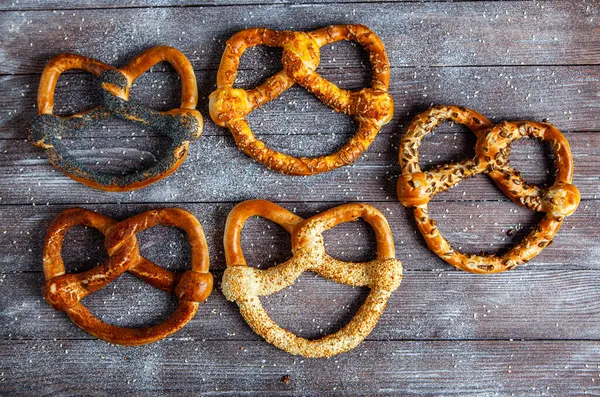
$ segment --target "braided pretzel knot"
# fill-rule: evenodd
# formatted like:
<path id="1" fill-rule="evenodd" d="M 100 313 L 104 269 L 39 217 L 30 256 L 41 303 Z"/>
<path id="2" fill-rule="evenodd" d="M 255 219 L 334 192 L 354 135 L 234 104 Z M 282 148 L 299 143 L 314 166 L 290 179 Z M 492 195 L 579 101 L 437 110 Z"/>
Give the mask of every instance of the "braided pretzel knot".
<path id="1" fill-rule="evenodd" d="M 373 330 L 392 292 L 399 287 L 402 277 L 402 266 L 400 261 L 395 259 L 395 249 L 392 235 L 385 217 L 374 208 L 365 204 L 348 204 L 336 207 L 305 220 L 268 201 L 262 200 L 250 200 L 237 205 L 228 216 L 225 230 L 224 241 L 227 268 L 223 276 L 222 289 L 226 298 L 237 303 L 242 315 L 253 330 L 275 346 L 290 353 L 312 358 L 329 357 L 354 348 Z M 335 282 L 355 286 L 367 286 L 372 290 L 353 319 L 339 331 L 317 340 L 308 340 L 283 329 L 272 320 L 262 306 L 259 297 L 275 293 L 292 284 L 307 269 Z M 241 231 L 247 219 L 255 214 L 278 224 L 291 233 L 293 257 L 282 264 L 263 270 L 247 266 L 241 247 Z M 377 259 L 366 263 L 348 263 L 333 258 L 325 253 L 322 232 L 342 223 L 351 221 L 361 217 L 373 227 L 377 240 Z"/>
<path id="2" fill-rule="evenodd" d="M 390 75 L 390 64 L 382 42 L 378 36 L 364 25 L 336 25 L 310 32 L 276 31 L 264 28 L 242 30 L 227 41 L 217 76 L 217 90 L 210 95 L 210 116 L 216 124 L 230 129 L 239 148 L 258 162 L 274 170 L 291 175 L 312 175 L 328 171 L 354 162 L 371 144 L 382 126 L 388 123 L 393 115 L 393 100 L 388 91 Z M 299 84 L 313 94 L 323 103 L 335 110 L 353 116 L 359 125 L 357 133 L 336 153 L 319 157 L 297 158 L 271 149 L 255 137 L 245 118 L 249 113 L 279 96 L 295 84 Z M 371 86 L 357 91 L 349 91 L 341 89 L 315 71 L 320 61 L 320 47 L 342 40 L 356 41 L 368 52 L 373 76 Z M 258 87 L 248 90 L 233 87 L 241 57 L 247 48 L 258 45 L 263 45 L 283 48 L 282 64 L 284 69 L 270 77 Z"/>
<path id="3" fill-rule="evenodd" d="M 28 137 L 34 145 L 45 149 L 51 163 L 66 175 L 79 182 L 94 188 L 111 191 L 125 191 L 139 189 L 168 176 L 178 168 L 187 155 L 189 142 L 198 138 L 202 132 L 203 122 L 201 114 L 195 110 L 198 96 L 196 78 L 190 61 L 179 51 L 173 47 L 158 46 L 150 49 L 138 55 L 125 66 L 119 69 L 93 59 L 73 54 L 61 54 L 51 59 L 43 71 L 38 91 L 38 115 L 33 120 Z M 62 135 L 69 132 L 79 132 L 87 126 L 96 124 L 110 117 L 115 117 L 142 125 L 170 138 L 171 142 L 165 153 L 155 164 L 144 170 L 134 171 L 120 176 L 95 170 L 79 162 L 69 154 L 61 139 Z M 175 69 L 181 79 L 181 107 L 162 112 L 146 108 L 129 100 L 130 89 L 135 80 L 153 66 L 162 61 L 170 63 Z M 59 76 L 64 72 L 73 69 L 80 69 L 100 77 L 104 105 L 65 117 L 53 115 L 54 93 Z"/>
<path id="4" fill-rule="evenodd" d="M 201 226 L 196 218 L 190 213 L 181 209 L 171 208 L 145 212 L 120 222 L 95 212 L 79 208 L 72 208 L 64 211 L 55 218 L 50 227 L 46 237 L 43 255 L 44 272 L 46 281 L 43 288 L 44 299 L 58 310 L 65 311 L 75 324 L 89 333 L 108 342 L 125 345 L 142 345 L 162 339 L 180 329 L 195 315 L 200 302 L 204 301 L 212 292 L 213 278 L 209 270 L 209 261 L 208 250 Z M 164 323 L 142 328 L 128 328 L 115 326 L 105 323 L 93 315 L 81 302 L 84 297 L 105 287 L 126 271 L 127 271 L 151 285 L 166 292 L 174 292 L 179 300 L 177 308 Z M 191 246 L 191 269 L 181 274 L 176 274 L 162 268 L 140 255 L 136 234 L 159 224 L 178 227 L 186 232 Z M 61 252 L 65 233 L 75 225 L 83 225 L 95 228 L 105 235 L 105 244 L 109 257 L 103 264 L 86 271 L 75 274 L 66 274 Z"/>
<path id="5" fill-rule="evenodd" d="M 547 246 L 559 229 L 564 219 L 575 211 L 580 201 L 579 190 L 571 183 L 573 175 L 573 162 L 569 144 L 565 137 L 551 124 L 528 121 L 504 122 L 494 125 L 482 115 L 470 109 L 452 106 L 436 106 L 415 117 L 401 141 L 399 159 L 402 172 L 397 185 L 399 201 L 406 207 L 414 207 L 414 213 L 418 228 L 432 251 L 448 263 L 460 269 L 475 273 L 496 273 L 511 269 L 533 258 Z M 427 204 L 433 196 L 450 188 L 462 180 L 480 173 L 488 175 L 504 193 L 514 202 L 536 212 L 544 212 L 545 216 L 529 235 L 502 256 L 464 254 L 452 248 L 448 240 L 442 237 L 433 219 L 429 216 Z M 445 164 L 425 172 L 421 171 L 418 160 L 418 149 L 424 136 L 430 133 L 445 120 L 464 125 L 477 136 L 475 159 L 466 159 L 455 163 Z M 510 143 L 525 137 L 540 139 L 549 142 L 553 149 L 556 167 L 556 179 L 552 186 L 543 188 L 527 183 L 519 173 L 509 165 Z"/>

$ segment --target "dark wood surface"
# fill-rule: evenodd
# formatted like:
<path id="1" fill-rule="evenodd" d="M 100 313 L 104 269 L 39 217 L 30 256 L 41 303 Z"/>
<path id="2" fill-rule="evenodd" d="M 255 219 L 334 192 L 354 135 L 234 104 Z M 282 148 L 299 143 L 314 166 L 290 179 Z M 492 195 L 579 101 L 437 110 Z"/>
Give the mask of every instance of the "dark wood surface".
<path id="1" fill-rule="evenodd" d="M 600 228 L 600 155 L 600 6 L 597 1 L 365 2 L 295 2 L 187 1 L 175 6 L 164 0 L 120 1 L 13 0 L 0 3 L 0 209 L 0 393 L 4 395 L 154 395 L 158 394 L 247 395 L 471 395 L 475 396 L 600 395 Z M 405 126 L 415 114 L 439 102 L 473 107 L 493 120 L 548 119 L 567 135 L 575 158 L 575 179 L 583 197 L 580 207 L 565 223 L 553 243 L 530 263 L 501 275 L 483 276 L 456 271 L 427 250 L 408 211 L 397 202 L 395 184 L 398 176 L 397 147 Z M 234 304 L 227 302 L 219 290 L 224 264 L 222 236 L 226 216 L 237 201 L 264 197 L 306 217 L 344 202 L 368 202 L 383 211 L 389 221 L 406 275 L 372 334 L 356 349 L 330 359 L 312 360 L 294 357 L 267 344 L 247 327 Z M 310 29 L 337 23 L 365 23 L 383 38 L 392 64 L 391 92 L 395 100 L 395 117 L 356 164 L 316 177 L 287 177 L 267 170 L 238 151 L 228 130 L 217 127 L 208 117 L 207 96 L 214 88 L 216 71 L 226 38 L 246 27 Z M 119 66 L 140 51 L 157 44 L 175 45 L 189 57 L 196 71 L 201 96 L 198 108 L 207 120 L 202 138 L 192 144 L 188 159 L 174 175 L 143 190 L 129 193 L 107 193 L 84 187 L 53 169 L 43 153 L 26 142 L 26 129 L 34 114 L 37 85 L 44 63 L 59 52 L 77 52 Z M 42 240 L 53 216 L 72 206 L 84 206 L 120 220 L 152 208 L 176 206 L 193 212 L 203 225 L 209 246 L 216 289 L 188 325 L 165 341 L 134 348 L 109 345 L 79 330 L 64 314 L 53 310 L 42 298 Z M 456 246 L 470 252 L 505 250 L 525 235 L 541 217 L 509 202 L 485 176 L 477 176 L 436 197 L 430 205 L 442 231 Z M 301 88 L 295 87 L 248 118 L 257 134 L 272 147 L 299 155 L 324 154 L 337 149 L 355 130 L 350 118 L 332 112 Z M 339 285 L 307 272 L 291 287 L 262 301 L 278 324 L 312 339 L 336 330 L 353 316 L 368 291 Z M 140 128 L 110 120 L 104 127 L 63 139 L 79 160 L 117 171 L 150 163 L 166 141 Z M 102 319 L 122 326 L 138 326 L 163 320 L 177 301 L 127 274 L 84 301 Z M 253 218 L 243 232 L 243 246 L 249 263 L 264 269 L 291 256 L 287 232 L 263 220 Z M 370 81 L 365 56 L 355 45 L 342 43 L 323 48 L 320 73 L 344 88 L 358 89 Z M 174 271 L 188 268 L 189 250 L 180 231 L 159 226 L 138 236 L 143 255 Z M 472 155 L 474 138 L 457 126 L 444 126 L 424 143 L 420 162 L 426 167 Z M 361 220 L 325 233 L 328 253 L 349 260 L 368 260 L 374 256 L 374 236 Z M 138 80 L 131 96 L 158 110 L 177 106 L 178 80 L 173 70 L 160 64 Z M 106 258 L 100 233 L 79 227 L 68 233 L 63 253 L 70 272 L 91 268 Z M 554 175 L 550 149 L 536 141 L 516 143 L 510 160 L 531 182 L 551 184 Z M 56 98 L 59 113 L 77 112 L 98 103 L 98 91 L 91 76 L 76 72 L 61 77 Z M 280 51 L 257 47 L 243 56 L 238 85 L 250 88 L 280 68 Z"/>

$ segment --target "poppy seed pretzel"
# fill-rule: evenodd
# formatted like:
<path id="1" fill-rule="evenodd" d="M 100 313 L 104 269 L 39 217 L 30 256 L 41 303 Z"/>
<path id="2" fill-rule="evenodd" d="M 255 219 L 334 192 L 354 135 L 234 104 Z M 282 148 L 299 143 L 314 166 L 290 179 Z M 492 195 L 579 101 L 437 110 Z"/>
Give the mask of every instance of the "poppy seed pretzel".
<path id="1" fill-rule="evenodd" d="M 209 269 L 209 259 L 207 245 L 201 226 L 196 218 L 190 213 L 181 209 L 171 208 L 145 212 L 120 222 L 95 212 L 79 208 L 73 208 L 64 211 L 57 216 L 51 224 L 46 237 L 43 254 L 44 273 L 46 281 L 43 288 L 44 299 L 57 310 L 65 311 L 74 323 L 87 332 L 108 342 L 124 345 L 140 345 L 157 341 L 181 329 L 196 313 L 200 302 L 204 301 L 212 291 L 213 279 Z M 132 328 L 120 327 L 108 324 L 98 318 L 85 307 L 81 301 L 84 297 L 105 287 L 126 271 L 127 271 L 151 285 L 166 292 L 173 292 L 179 299 L 178 306 L 168 319 L 159 324 L 141 328 Z M 162 268 L 140 255 L 137 241 L 136 234 L 159 224 L 178 227 L 186 232 L 191 246 L 191 269 L 181 274 L 176 274 Z M 105 244 L 109 257 L 103 264 L 77 274 L 66 273 L 61 251 L 66 231 L 77 225 L 84 225 L 97 229 L 106 237 Z"/>
<path id="2" fill-rule="evenodd" d="M 127 191 L 142 188 L 171 174 L 181 165 L 187 155 L 189 142 L 197 139 L 202 132 L 203 122 L 201 114 L 195 109 L 198 97 L 196 78 L 191 63 L 180 51 L 172 47 L 161 46 L 150 49 L 138 55 L 122 68 L 118 69 L 97 60 L 74 54 L 63 54 L 56 56 L 49 61 L 42 74 L 38 91 L 38 114 L 34 119 L 30 128 L 29 139 L 34 145 L 45 149 L 51 163 L 66 175 L 79 182 L 94 188 L 110 191 Z M 171 144 L 165 149 L 165 154 L 153 165 L 146 169 L 118 175 L 98 171 L 78 161 L 69 154 L 61 139 L 64 134 L 71 132 L 77 133 L 88 126 L 97 124 L 111 117 L 116 117 L 131 122 L 140 124 L 170 138 Z M 179 108 L 161 112 L 146 108 L 129 100 L 130 89 L 135 80 L 153 66 L 164 60 L 172 65 L 181 79 L 181 104 Z M 72 69 L 80 69 L 100 77 L 103 96 L 103 104 L 93 109 L 67 116 L 58 116 L 53 113 L 55 91 L 58 79 L 63 72 Z"/>
<path id="3" fill-rule="evenodd" d="M 349 350 L 357 346 L 372 331 L 383 311 L 392 292 L 399 287 L 402 277 L 402 266 L 400 261 L 395 259 L 395 251 L 393 237 L 385 217 L 376 209 L 365 204 L 347 204 L 330 209 L 305 220 L 268 201 L 262 200 L 250 200 L 237 205 L 228 216 L 225 229 L 224 242 L 227 267 L 222 280 L 223 293 L 228 300 L 236 302 L 243 317 L 253 330 L 268 342 L 289 353 L 310 358 L 329 357 Z M 276 324 L 263 308 L 259 296 L 269 295 L 289 286 L 307 269 L 335 282 L 353 286 L 367 286 L 372 290 L 353 319 L 339 331 L 316 340 L 309 340 L 298 336 Z M 247 219 L 255 214 L 278 224 L 291 234 L 293 257 L 282 264 L 263 270 L 247 266 L 241 247 L 241 231 Z M 377 241 L 377 259 L 363 263 L 347 263 L 326 255 L 322 232 L 341 223 L 352 221 L 361 217 L 373 227 Z"/>
<path id="4" fill-rule="evenodd" d="M 459 269 L 475 273 L 496 273 L 511 269 L 530 260 L 549 244 L 559 229 L 564 219 L 575 211 L 580 201 L 579 190 L 571 183 L 573 175 L 572 155 L 567 139 L 552 124 L 529 121 L 503 122 L 494 125 L 479 113 L 462 107 L 450 106 L 436 106 L 415 117 L 401 141 L 399 158 L 402 174 L 398 180 L 397 189 L 400 202 L 407 207 L 413 207 L 417 225 L 429 248 L 445 261 Z M 536 212 L 545 212 L 545 216 L 529 235 L 502 256 L 464 254 L 454 249 L 439 231 L 434 220 L 429 215 L 427 204 L 434 195 L 444 191 L 461 181 L 479 173 L 487 174 L 506 195 L 514 202 Z M 425 135 L 429 134 L 441 123 L 447 120 L 464 125 L 474 133 L 477 137 L 475 158 L 439 166 L 425 172 L 421 171 L 418 158 L 418 150 Z M 527 183 L 519 173 L 509 165 L 510 143 L 525 137 L 548 141 L 553 148 L 556 167 L 556 177 L 553 186 L 543 188 Z"/>
<path id="5" fill-rule="evenodd" d="M 382 126 L 388 123 L 393 115 L 393 100 L 388 91 L 390 76 L 390 64 L 382 42 L 378 36 L 364 25 L 335 25 L 310 32 L 276 31 L 264 28 L 249 29 L 238 32 L 227 41 L 217 76 L 217 90 L 210 95 L 210 116 L 216 124 L 229 128 L 239 148 L 258 162 L 274 170 L 291 175 L 314 175 L 353 163 L 371 144 Z M 245 117 L 254 110 L 279 96 L 297 83 L 312 93 L 324 104 L 339 112 L 354 116 L 359 126 L 357 133 L 338 152 L 325 156 L 299 158 L 273 150 L 255 137 Z M 315 71 L 320 61 L 320 47 L 341 40 L 349 40 L 357 42 L 368 52 L 373 76 L 370 87 L 355 91 L 342 90 Z M 233 87 L 241 57 L 246 49 L 258 45 L 283 48 L 282 64 L 284 69 L 269 78 L 259 86 L 249 90 Z"/>

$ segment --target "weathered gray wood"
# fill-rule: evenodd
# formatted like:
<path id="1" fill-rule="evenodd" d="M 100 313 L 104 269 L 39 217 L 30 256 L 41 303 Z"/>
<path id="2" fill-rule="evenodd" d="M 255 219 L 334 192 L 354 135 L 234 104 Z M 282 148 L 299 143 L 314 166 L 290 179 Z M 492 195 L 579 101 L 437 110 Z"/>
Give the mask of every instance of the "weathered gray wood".
<path id="1" fill-rule="evenodd" d="M 38 0 L 12 0 L 0 3 L 0 10 L 66 10 L 96 8 L 133 8 L 156 7 L 174 7 L 240 5 L 246 5 L 248 2 L 244 0 L 182 0 L 175 3 L 169 0 L 131 0 L 126 2 L 115 0 L 83 0 L 75 3 L 68 0 L 52 0 L 48 1 Z M 259 1 L 253 0 L 252 5 L 267 4 L 310 4 L 319 3 L 319 0 L 279 0 L 271 1 L 261 0 Z M 378 3 L 378 0 L 336 0 L 327 2 L 332 4 L 339 3 Z M 404 3 L 414 2 L 441 1 L 439 0 L 391 0 L 390 2 Z M 502 0 L 487 0 L 490 1 L 504 1 Z M 459 1 L 468 1 L 466 0 L 456 0 Z"/>
<path id="2" fill-rule="evenodd" d="M 493 276 L 478 276 L 460 272 L 413 271 L 409 259 L 405 264 L 404 278 L 400 287 L 392 296 L 384 313 L 368 340 L 502 340 L 515 339 L 538 340 L 600 340 L 600 290 L 597 286 L 597 271 L 575 271 L 570 267 L 557 271 L 515 271 Z M 261 299 L 266 309 L 277 323 L 305 337 L 316 338 L 335 331 L 349 321 L 365 298 L 369 290 L 339 285 L 307 272 L 292 286 L 276 294 Z M 12 292 L 0 296 L 0 321 L 5 325 L 0 331 L 0 339 L 55 340 L 80 339 L 96 339 L 74 325 L 66 315 L 51 308 L 42 298 L 40 290 L 43 278 L 42 273 L 10 273 L 2 276 L 0 284 Z M 122 326 L 141 326 L 163 321 L 174 308 L 176 299 L 128 275 L 122 277 L 105 289 L 85 298 L 84 303 L 105 321 Z M 236 305 L 226 301 L 219 287 L 215 290 L 190 323 L 173 335 L 174 339 L 261 341 L 244 322 Z M 212 272 L 219 285 L 223 271 L 217 270 Z"/>
<path id="3" fill-rule="evenodd" d="M 309 29 L 336 23 L 363 23 L 381 35 L 394 66 L 457 65 L 495 65 L 546 64 L 557 65 L 598 64 L 600 60 L 600 40 L 596 31 L 599 7 L 584 3 L 564 1 L 545 4 L 519 2 L 408 3 L 353 4 L 348 6 L 319 4 L 308 7 L 303 5 L 271 5 L 214 7 L 72 10 L 55 12 L 35 11 L 3 12 L 0 27 L 3 51 L 0 55 L 0 73 L 39 73 L 47 59 L 55 54 L 73 51 L 90 55 L 107 62 L 122 62 L 141 50 L 160 43 L 177 46 L 191 58 L 196 69 L 215 69 L 218 64 L 224 41 L 235 32 L 247 27 L 266 26 L 277 28 Z M 336 54 L 334 67 L 356 65 L 345 53 Z"/>
<path id="4" fill-rule="evenodd" d="M 392 68 L 390 91 L 395 100 L 395 117 L 382 131 L 387 132 L 400 132 L 416 114 L 434 104 L 454 104 L 467 106 L 481 112 L 493 121 L 526 119 L 539 120 L 547 119 L 565 131 L 600 131 L 598 92 L 600 88 L 600 66 L 522 66 L 515 67 Z M 351 131 L 351 118 L 331 111 L 311 94 L 299 87 L 294 87 L 277 100 L 250 115 L 249 119 L 259 136 L 275 134 L 337 134 Z M 20 76 L 0 76 L 0 138 L 25 138 L 30 121 L 36 113 L 35 105 L 39 75 Z M 59 114 L 69 114 L 99 105 L 100 95 L 96 80 L 85 74 L 67 74 L 60 79 L 56 93 L 55 111 Z M 142 75 L 132 90 L 132 98 L 156 109 L 165 110 L 179 106 L 179 82 L 175 73 L 154 73 Z M 198 108 L 206 119 L 203 135 L 229 135 L 228 130 L 214 125 L 208 114 L 208 96 L 215 88 L 215 71 L 197 71 L 200 97 Z M 358 89 L 368 85 L 369 72 L 360 68 L 324 69 L 321 73 L 327 78 L 345 88 Z M 144 136 L 152 133 L 122 122 L 109 123 L 110 133 L 93 128 L 84 131 L 82 136 Z M 267 71 L 244 71 L 238 79 L 241 87 L 255 87 L 265 76 L 275 73 L 275 68 Z"/>
<path id="5" fill-rule="evenodd" d="M 521 239 L 539 219 L 539 217 L 508 202 L 439 202 L 432 205 L 431 210 L 445 236 L 458 247 L 468 252 L 503 251 Z M 576 213 L 567 219 L 551 245 L 528 264 L 519 267 L 517 271 L 568 270 L 600 269 L 600 248 L 597 243 L 600 238 L 597 222 L 600 211 L 600 201 L 583 202 Z M 0 215 L 0 245 L 4 247 L 3 254 L 0 258 L 0 273 L 40 271 L 43 240 L 47 227 L 56 214 L 72 205 L 50 206 L 3 206 Z M 146 210 L 169 206 L 183 207 L 197 216 L 204 228 L 210 250 L 211 268 L 225 269 L 222 239 L 226 218 L 234 203 L 184 204 L 169 204 L 153 204 L 87 205 L 83 206 L 120 220 Z M 395 239 L 397 256 L 408 270 L 452 270 L 454 269 L 429 251 L 416 228 L 411 213 L 395 203 L 370 203 L 382 211 L 388 220 Z M 265 220 L 254 218 L 245 227 L 242 240 L 248 262 L 257 266 L 267 266 L 284 261 L 291 253 L 289 235 L 284 230 Z M 345 260 L 371 260 L 375 254 L 374 237 L 369 227 L 361 221 L 340 225 L 325 234 L 327 249 L 330 254 Z M 158 227 L 144 232 L 140 237 L 141 251 L 150 258 L 172 269 L 184 269 L 189 254 L 185 239 L 173 229 Z M 70 269 L 79 271 L 102 262 L 105 258 L 102 236 L 91 229 L 77 228 L 70 232 L 64 249 L 66 262 Z M 332 207 L 338 203 L 305 203 L 294 202 L 281 204 L 286 208 L 307 217 Z"/>
<path id="6" fill-rule="evenodd" d="M 25 140 L 0 140 L 0 204 L 37 203 L 176 202 L 180 201 L 207 202 L 235 202 L 258 197 L 279 201 L 382 201 L 397 202 L 395 185 L 399 172 L 397 156 L 398 135 L 380 134 L 367 152 L 353 164 L 327 173 L 309 177 L 291 177 L 271 171 L 239 151 L 231 136 L 206 136 L 191 145 L 190 154 L 181 167 L 171 176 L 142 190 L 125 193 L 109 193 L 89 188 L 66 177 L 49 163 L 43 150 L 32 146 Z M 105 138 L 64 140 L 74 156 L 86 163 L 104 171 L 120 172 L 151 164 L 166 139 L 132 138 L 118 140 Z M 584 199 L 595 199 L 600 191 L 597 171 L 600 167 L 597 149 L 600 145 L 600 133 L 567 133 L 575 160 L 575 182 Z M 514 165 L 531 181 L 537 183 L 552 183 L 552 154 L 534 141 L 524 140 L 515 144 L 511 159 Z M 317 155 L 335 151 L 350 135 L 279 135 L 263 137 L 266 143 L 279 150 L 296 155 Z M 427 141 L 423 146 L 421 163 L 424 168 L 429 165 L 462 159 L 472 154 L 474 145 L 471 134 L 458 133 L 438 136 Z M 478 175 L 435 197 L 434 201 L 447 200 L 507 200 L 486 176 Z"/>
<path id="7" fill-rule="evenodd" d="M 367 394 L 382 395 L 399 394 L 477 396 L 509 393 L 518 396 L 545 395 L 599 395 L 597 362 L 600 358 L 600 345 L 596 342 L 539 341 L 455 342 L 366 342 L 351 352 L 329 360 L 305 360 L 291 356 L 261 342 L 202 341 L 198 340 L 169 340 L 141 348 L 127 348 L 112 346 L 100 341 L 2 341 L 0 350 L 2 379 L 0 390 L 3 394 L 87 394 L 102 395 L 127 394 L 153 394 L 188 395 L 195 392 L 204 395 L 291 395 L 362 395 Z M 286 374 L 290 383 L 282 381 Z"/>
<path id="8" fill-rule="evenodd" d="M 596 282 L 600 265 L 599 193 L 600 101 L 600 37 L 598 29 L 599 6 L 593 2 L 377 2 L 310 4 L 312 0 L 281 4 L 185 0 L 180 8 L 160 0 L 98 0 L 64 1 L 10 0 L 0 5 L 0 17 L 0 230 L 0 360 L 0 395 L 119 395 L 123 394 L 282 395 L 600 395 L 600 291 Z M 397 144 L 409 120 L 432 103 L 450 103 L 472 107 L 494 120 L 548 119 L 566 133 L 575 156 L 575 182 L 585 198 L 550 246 L 530 263 L 502 275 L 480 276 L 456 271 L 427 250 L 410 214 L 396 201 Z M 312 29 L 333 23 L 364 23 L 382 36 L 392 63 L 391 91 L 396 101 L 396 115 L 357 164 L 321 176 L 297 179 L 270 172 L 238 151 L 228 131 L 208 121 L 207 96 L 214 88 L 216 70 L 226 38 L 244 27 Z M 226 216 L 236 202 L 255 197 L 268 198 L 305 217 L 347 201 L 371 202 L 387 216 L 395 238 L 397 255 L 404 263 L 405 277 L 370 338 L 351 352 L 326 360 L 303 360 L 271 347 L 247 327 L 234 304 L 225 301 L 218 285 L 224 268 L 222 236 Z M 192 60 L 200 90 L 199 108 L 207 120 L 203 137 L 191 146 L 190 157 L 175 175 L 139 192 L 119 194 L 100 192 L 71 181 L 50 166 L 43 152 L 25 142 L 27 126 L 35 113 L 35 97 L 41 69 L 51 56 L 68 51 L 95 57 L 118 66 L 137 53 L 158 43 L 177 46 Z M 122 219 L 151 208 L 177 206 L 193 212 L 205 228 L 217 286 L 195 318 L 172 338 L 146 347 L 128 348 L 109 345 L 79 330 L 64 314 L 53 310 L 41 297 L 41 248 L 47 225 L 59 211 L 77 204 Z M 463 182 L 430 205 L 444 235 L 465 251 L 502 250 L 519 240 L 540 217 L 507 201 L 485 176 Z M 298 86 L 249 118 L 258 135 L 273 147 L 296 154 L 311 155 L 334 151 L 355 130 L 349 117 L 333 113 Z M 317 337 L 345 325 L 366 296 L 366 289 L 341 286 L 307 272 L 291 287 L 262 301 L 274 320 L 305 337 Z M 103 127 L 65 141 L 81 159 L 117 170 L 151 162 L 164 141 L 146 130 L 110 121 Z M 116 324 L 135 326 L 161 321 L 172 310 L 176 300 L 128 275 L 84 301 L 103 319 Z M 264 220 L 251 219 L 244 230 L 242 242 L 248 263 L 265 267 L 290 257 L 288 233 Z M 355 89 L 369 84 L 365 55 L 354 46 L 343 43 L 322 48 L 320 73 L 345 88 Z M 156 227 L 138 236 L 143 255 L 172 270 L 185 270 L 190 254 L 182 234 L 171 228 Z M 373 234 L 364 222 L 354 222 L 325 233 L 328 253 L 347 260 L 367 260 L 374 256 Z M 160 110 L 177 106 L 178 82 L 172 69 L 160 65 L 139 80 L 132 97 Z M 422 145 L 422 166 L 460 159 L 472 153 L 473 138 L 456 127 L 444 127 Z M 64 252 L 69 271 L 90 268 L 106 258 L 100 233 L 78 228 L 68 234 Z M 532 182 L 552 182 L 549 148 L 530 142 L 516 144 L 510 161 Z M 95 103 L 93 79 L 81 73 L 69 73 L 58 82 L 57 109 L 61 112 L 81 110 Z M 280 68 L 280 50 L 257 48 L 243 56 L 238 84 L 250 88 Z"/>

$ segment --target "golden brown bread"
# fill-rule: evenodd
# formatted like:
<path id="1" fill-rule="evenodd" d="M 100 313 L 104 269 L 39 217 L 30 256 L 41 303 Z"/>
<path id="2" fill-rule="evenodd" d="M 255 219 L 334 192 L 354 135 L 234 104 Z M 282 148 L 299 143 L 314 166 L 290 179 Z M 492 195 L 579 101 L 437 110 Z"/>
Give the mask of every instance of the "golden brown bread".
<path id="1" fill-rule="evenodd" d="M 364 25 L 336 25 L 310 32 L 276 31 L 264 28 L 249 29 L 238 32 L 227 41 L 217 76 L 217 90 L 210 95 L 210 116 L 216 124 L 230 129 L 239 148 L 258 162 L 282 173 L 293 175 L 311 175 L 329 171 L 354 162 L 371 144 L 382 126 L 388 123 L 393 115 L 393 100 L 388 91 L 390 75 L 390 64 L 382 42 L 378 36 Z M 255 137 L 245 118 L 249 113 L 282 94 L 296 83 L 300 84 L 333 110 L 354 116 L 359 128 L 356 134 L 337 152 L 326 156 L 297 158 L 271 149 Z M 359 43 L 368 52 L 373 76 L 371 86 L 357 91 L 344 91 L 314 71 L 320 63 L 320 47 L 341 40 L 350 40 Z M 233 87 L 241 57 L 246 49 L 258 45 L 263 45 L 283 48 L 282 64 L 283 70 L 270 77 L 261 85 L 249 90 Z"/>
<path id="2" fill-rule="evenodd" d="M 402 266 L 400 261 L 395 259 L 395 250 L 393 237 L 386 219 L 377 209 L 365 204 L 346 204 L 328 210 L 305 220 L 266 200 L 250 200 L 239 204 L 232 210 L 227 219 L 224 238 L 224 244 L 227 267 L 222 280 L 223 293 L 228 300 L 236 302 L 242 315 L 253 330 L 275 346 L 290 353 L 312 358 L 333 356 L 356 347 L 372 331 L 383 311 L 392 292 L 399 287 L 402 277 Z M 308 340 L 283 329 L 272 320 L 262 306 L 259 297 L 274 293 L 292 284 L 307 269 L 335 282 L 355 286 L 368 286 L 371 290 L 365 301 L 353 319 L 339 331 L 316 340 Z M 279 224 L 291 234 L 293 257 L 282 264 L 263 270 L 247 266 L 241 247 L 241 231 L 247 219 L 255 214 Z M 377 259 L 364 263 L 347 263 L 331 257 L 325 252 L 322 232 L 339 224 L 351 221 L 361 217 L 373 227 L 377 241 Z"/>
<path id="3" fill-rule="evenodd" d="M 34 145 L 45 149 L 52 164 L 66 175 L 79 182 L 94 188 L 110 191 L 125 191 L 139 189 L 166 177 L 175 171 L 181 164 L 187 155 L 189 142 L 197 139 L 202 132 L 203 122 L 201 114 L 195 109 L 198 97 L 196 78 L 192 66 L 187 58 L 179 51 L 173 47 L 157 46 L 138 55 L 122 68 L 118 69 L 93 59 L 73 54 L 61 54 L 51 59 L 44 69 L 38 91 L 38 116 L 33 120 L 29 134 L 29 139 Z M 101 172 L 91 168 L 71 157 L 60 139 L 66 133 L 81 130 L 87 126 L 96 124 L 110 117 L 118 117 L 124 120 L 137 123 L 169 137 L 171 144 L 157 163 L 146 169 L 119 175 Z M 135 80 L 153 66 L 162 61 L 170 63 L 181 78 L 181 107 L 164 112 L 159 112 L 144 107 L 129 100 L 129 93 L 131 86 Z M 90 110 L 64 117 L 53 115 L 54 93 L 59 76 L 64 72 L 73 69 L 81 69 L 100 77 L 103 96 L 103 105 Z"/>
<path id="4" fill-rule="evenodd" d="M 46 281 L 43 288 L 44 299 L 58 310 L 65 311 L 75 324 L 89 333 L 108 342 L 125 345 L 138 345 L 150 343 L 162 339 L 180 329 L 195 315 L 200 302 L 204 301 L 211 293 L 214 279 L 209 271 L 209 261 L 208 250 L 202 228 L 197 219 L 190 213 L 181 209 L 169 208 L 145 212 L 120 222 L 114 220 L 98 213 L 80 208 L 74 208 L 63 211 L 55 218 L 48 230 L 43 251 L 43 266 Z M 166 292 L 173 292 L 179 299 L 178 306 L 168 319 L 159 324 L 141 328 L 126 328 L 107 324 L 92 314 L 81 302 L 84 297 L 105 287 L 126 271 L 129 272 L 151 285 Z M 176 274 L 160 267 L 139 254 L 136 234 L 159 224 L 177 227 L 185 231 L 188 237 L 191 249 L 191 269 L 181 274 Z M 78 274 L 66 274 L 61 252 L 64 238 L 67 231 L 75 225 L 83 225 L 95 228 L 105 235 L 105 244 L 109 257 L 103 264 Z"/>
<path id="5" fill-rule="evenodd" d="M 399 158 L 402 174 L 398 180 L 397 189 L 400 202 L 407 207 L 413 207 L 417 225 L 430 249 L 448 263 L 460 269 L 475 273 L 496 273 L 511 269 L 533 258 L 549 244 L 559 229 L 565 217 L 571 215 L 576 209 L 580 200 L 579 190 L 571 184 L 573 175 L 573 162 L 569 144 L 565 137 L 551 124 L 528 121 L 503 122 L 494 125 L 482 115 L 472 110 L 454 106 L 436 106 L 416 116 L 411 123 L 401 141 Z M 529 235 L 502 256 L 463 254 L 452 247 L 446 238 L 442 237 L 433 219 L 429 216 L 427 204 L 434 195 L 450 188 L 463 179 L 480 173 L 487 174 L 512 201 L 533 211 L 546 212 L 545 216 Z M 464 125 L 476 135 L 476 158 L 439 166 L 423 173 L 419 167 L 418 150 L 425 135 L 429 134 L 441 123 L 447 120 Z M 549 142 L 553 148 L 556 167 L 556 179 L 552 186 L 543 188 L 527 183 L 519 173 L 509 165 L 510 146 L 512 142 L 525 137 L 540 139 Z"/>

